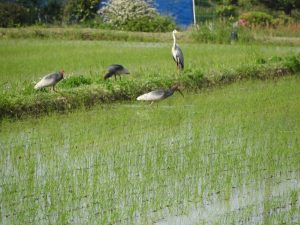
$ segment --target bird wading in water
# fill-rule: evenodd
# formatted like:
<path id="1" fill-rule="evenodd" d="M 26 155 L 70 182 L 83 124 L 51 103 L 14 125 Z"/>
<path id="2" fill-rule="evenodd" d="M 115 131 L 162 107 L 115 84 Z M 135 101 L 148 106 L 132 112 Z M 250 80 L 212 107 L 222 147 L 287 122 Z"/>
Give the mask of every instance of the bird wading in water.
<path id="1" fill-rule="evenodd" d="M 38 90 L 47 87 L 52 86 L 52 90 L 56 92 L 55 87 L 56 84 L 63 79 L 64 79 L 64 70 L 62 69 L 61 71 L 49 74 L 43 77 L 34 87 L 34 89 Z"/>
<path id="2" fill-rule="evenodd" d="M 178 30 L 175 30 L 172 32 L 173 38 L 172 55 L 175 62 L 177 66 L 177 71 L 185 69 L 184 68 L 184 57 L 181 49 L 176 43 L 176 38 L 175 34 L 180 32 L 176 31 Z"/>
<path id="3" fill-rule="evenodd" d="M 169 97 L 173 95 L 175 91 L 177 91 L 184 97 L 183 93 L 181 91 L 178 86 L 179 85 L 175 85 L 168 89 L 161 89 L 149 92 L 150 93 L 146 93 L 138 97 L 137 96 L 137 100 L 142 101 L 151 101 L 151 103 L 152 105 L 154 101 L 159 101 Z"/>
<path id="4" fill-rule="evenodd" d="M 116 80 L 116 76 L 119 75 L 121 80 L 121 74 L 130 74 L 128 70 L 124 67 L 122 65 L 116 64 L 112 64 L 114 65 L 110 65 L 107 70 L 109 71 L 105 74 L 104 78 L 105 80 L 113 76 L 115 77 L 115 81 Z"/>

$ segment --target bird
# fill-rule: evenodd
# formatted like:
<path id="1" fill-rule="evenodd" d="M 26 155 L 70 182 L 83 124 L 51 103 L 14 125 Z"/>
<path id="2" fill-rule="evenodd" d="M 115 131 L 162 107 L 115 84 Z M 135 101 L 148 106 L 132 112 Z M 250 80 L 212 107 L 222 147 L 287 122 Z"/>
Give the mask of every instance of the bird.
<path id="1" fill-rule="evenodd" d="M 121 80 L 121 74 L 130 74 L 128 70 L 123 66 L 118 64 L 114 64 L 110 65 L 107 69 L 109 71 L 105 74 L 104 78 L 105 80 L 113 76 L 114 75 L 116 81 L 116 76 L 119 75 Z"/>
<path id="2" fill-rule="evenodd" d="M 173 40 L 172 53 L 173 58 L 177 66 L 177 70 L 182 69 L 180 70 L 184 69 L 184 57 L 181 49 L 176 43 L 176 39 L 175 34 L 180 32 L 178 32 L 176 29 L 172 32 L 173 36 Z"/>
<path id="3" fill-rule="evenodd" d="M 173 95 L 175 91 L 177 91 L 184 97 L 183 93 L 181 91 L 178 86 L 179 85 L 173 85 L 171 88 L 167 89 L 161 89 L 152 91 L 148 93 L 146 93 L 138 97 L 137 96 L 137 100 L 142 101 L 151 101 L 151 105 L 154 101 L 159 101 L 169 97 Z"/>
<path id="4" fill-rule="evenodd" d="M 41 88 L 52 86 L 53 91 L 57 91 L 55 89 L 55 85 L 64 78 L 64 71 L 63 69 L 58 72 L 51 73 L 43 77 L 34 87 L 34 89 L 38 90 L 39 89 L 43 89 Z"/>

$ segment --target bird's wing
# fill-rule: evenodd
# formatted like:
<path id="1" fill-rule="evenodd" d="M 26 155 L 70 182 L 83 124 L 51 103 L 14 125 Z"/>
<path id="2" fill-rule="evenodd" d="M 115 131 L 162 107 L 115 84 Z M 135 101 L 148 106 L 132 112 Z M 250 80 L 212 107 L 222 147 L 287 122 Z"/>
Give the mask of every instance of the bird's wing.
<path id="1" fill-rule="evenodd" d="M 184 59 L 183 54 L 181 48 L 177 45 L 176 44 L 175 51 L 175 56 L 177 60 L 176 60 L 182 67 L 183 69 L 184 63 Z"/>
<path id="2" fill-rule="evenodd" d="M 57 73 L 51 73 L 53 74 L 49 74 L 45 76 L 35 85 L 34 89 L 39 89 L 45 87 L 50 86 L 54 84 L 55 84 L 56 79 L 57 75 Z"/>
<path id="3" fill-rule="evenodd" d="M 176 59 L 172 53 L 172 57 L 175 62 L 175 64 L 176 62 L 177 64 Z"/>
<path id="4" fill-rule="evenodd" d="M 114 65 L 110 65 L 107 70 L 110 72 L 115 72 L 119 70 L 122 70 L 123 68 L 123 66 L 118 64 L 112 64 Z"/>
<path id="5" fill-rule="evenodd" d="M 142 95 L 137 98 L 137 100 L 152 101 L 159 100 L 164 98 L 164 92 L 165 94 L 164 90 L 155 90 L 157 91 L 152 91 L 148 93 Z"/>

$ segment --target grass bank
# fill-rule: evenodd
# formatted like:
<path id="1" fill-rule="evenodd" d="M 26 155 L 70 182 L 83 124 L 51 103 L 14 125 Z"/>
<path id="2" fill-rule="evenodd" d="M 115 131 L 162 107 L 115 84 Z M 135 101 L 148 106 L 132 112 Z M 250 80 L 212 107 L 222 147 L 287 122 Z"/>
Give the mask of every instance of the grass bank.
<path id="1" fill-rule="evenodd" d="M 72 77 L 61 82 L 60 89 L 60 93 L 51 93 L 44 91 L 33 92 L 32 85 L 24 87 L 24 93 L 28 92 L 27 95 L 15 95 L 8 92 L 3 94 L 0 101 L 0 113 L 1 117 L 9 116 L 12 117 L 20 117 L 24 115 L 38 115 L 44 113 L 48 113 L 52 111 L 66 111 L 82 107 L 87 108 L 100 103 L 107 103 L 120 100 L 134 100 L 138 95 L 157 88 L 168 87 L 175 83 L 180 85 L 182 89 L 188 90 L 196 90 L 218 86 L 241 80 L 254 79 L 272 79 L 284 76 L 296 74 L 300 72 L 300 55 L 296 55 L 283 58 L 275 57 L 268 60 L 260 58 L 255 66 L 237 68 L 232 70 L 211 72 L 207 74 L 197 68 L 193 69 L 188 69 L 181 73 L 177 78 L 159 77 L 151 77 L 146 80 L 141 79 L 139 80 L 110 80 L 106 81 L 102 80 L 95 80 L 81 76 Z"/>
<path id="2" fill-rule="evenodd" d="M 43 27 L 23 27 L 19 28 L 0 28 L 0 39 L 39 39 L 46 40 L 44 39 L 67 40 L 88 40 L 127 41 L 150 42 L 169 42 L 171 32 L 163 33 L 139 32 L 134 32 L 111 30 L 107 30 L 91 28 L 57 27 L 51 27 L 47 28 Z M 299 24 L 295 24 L 294 26 L 284 26 L 276 28 L 251 28 L 240 27 L 238 31 L 239 43 L 258 43 L 284 45 L 300 45 L 300 39 Z M 216 23 L 212 29 L 210 24 L 201 24 L 196 28 L 192 27 L 181 34 L 183 43 L 231 43 L 230 37 L 232 30 L 232 24 L 223 24 Z"/>
<path id="3" fill-rule="evenodd" d="M 32 27 L 28 27 L 24 28 L 0 28 L 0 38 L 3 39 L 41 39 L 50 39 L 73 40 L 97 40 L 120 41 L 130 41 L 153 42 L 167 42 L 170 38 L 170 33 L 160 33 L 138 32 L 119 31 L 113 30 L 108 30 L 88 28 L 54 28 Z M 184 42 L 191 42 L 192 40 L 188 33 L 184 37 Z"/>

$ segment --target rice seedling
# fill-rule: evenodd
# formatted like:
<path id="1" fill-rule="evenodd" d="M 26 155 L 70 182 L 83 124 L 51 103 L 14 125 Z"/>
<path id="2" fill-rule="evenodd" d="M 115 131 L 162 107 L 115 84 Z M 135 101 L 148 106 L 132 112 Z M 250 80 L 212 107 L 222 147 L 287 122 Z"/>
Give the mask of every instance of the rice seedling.
<path id="1" fill-rule="evenodd" d="M 55 113 L 42 117 L 19 120 L 3 119 L 0 126 L 0 188 L 1 220 L 3 224 L 44 224 L 48 223 L 61 224 L 68 223 L 107 224 L 197 224 L 260 223 L 264 224 L 295 223 L 299 220 L 300 173 L 299 140 L 300 125 L 299 120 L 300 101 L 299 76 L 289 76 L 281 79 L 261 81 L 255 80 L 239 82 L 220 88 L 205 90 L 199 93 L 185 93 L 185 98 L 175 95 L 155 107 L 134 102 L 116 103 L 64 114 Z"/>

